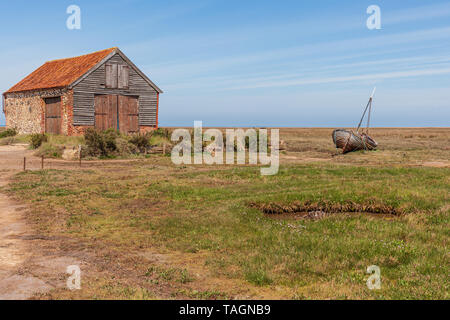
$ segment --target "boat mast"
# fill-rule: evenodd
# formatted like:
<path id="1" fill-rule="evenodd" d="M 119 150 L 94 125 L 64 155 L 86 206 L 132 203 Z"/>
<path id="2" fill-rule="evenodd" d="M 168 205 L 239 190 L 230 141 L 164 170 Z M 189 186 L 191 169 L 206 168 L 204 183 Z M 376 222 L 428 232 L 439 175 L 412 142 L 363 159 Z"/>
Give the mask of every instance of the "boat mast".
<path id="1" fill-rule="evenodd" d="M 372 93 L 366 106 L 360 121 L 357 128 L 357 133 L 359 133 L 359 130 L 361 126 L 363 120 L 367 112 L 368 109 L 369 111 L 367 126 L 367 129 L 366 127 L 367 133 L 370 124 L 370 120 L 372 105 L 373 97 L 375 93 L 376 89 L 376 87 L 375 87 Z"/>

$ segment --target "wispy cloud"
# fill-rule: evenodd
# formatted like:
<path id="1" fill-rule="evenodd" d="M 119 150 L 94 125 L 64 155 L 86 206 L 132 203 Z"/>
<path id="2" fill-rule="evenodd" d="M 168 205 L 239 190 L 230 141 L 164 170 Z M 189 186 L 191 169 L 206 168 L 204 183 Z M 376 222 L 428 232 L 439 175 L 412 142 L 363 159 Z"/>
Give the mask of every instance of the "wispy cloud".
<path id="1" fill-rule="evenodd" d="M 391 11 L 383 10 L 383 24 L 390 25 L 394 24 L 398 24 L 408 22 L 414 22 L 433 19 L 445 17 L 450 17 L 450 3 L 440 3 L 438 4 L 432 4 L 411 8 L 407 8 L 400 10 Z"/>
<path id="2" fill-rule="evenodd" d="M 144 67 L 149 73 L 157 75 L 163 79 L 172 79 L 163 84 L 169 91 L 193 88 L 206 88 L 218 90 L 230 90 L 275 87 L 284 87 L 300 85 L 346 82 L 366 80 L 394 79 L 398 78 L 445 74 L 450 58 L 443 53 L 450 52 L 450 46 L 442 44 L 436 46 L 444 46 L 442 54 L 424 55 L 411 55 L 410 51 L 428 49 L 436 45 L 434 41 L 424 47 L 423 42 L 432 40 L 450 38 L 450 28 L 435 28 L 401 33 L 362 38 L 347 39 L 339 41 L 323 42 L 290 48 L 284 48 L 255 53 L 232 56 L 225 56 L 219 59 L 199 60 L 182 63 L 168 63 Z M 388 54 L 389 58 L 380 58 Z"/>
<path id="3" fill-rule="evenodd" d="M 429 69 L 405 71 L 391 72 L 372 74 L 358 75 L 338 77 L 303 79 L 303 78 L 286 81 L 266 82 L 255 83 L 247 86 L 243 85 L 234 87 L 226 88 L 229 90 L 238 90 L 259 88 L 278 87 L 284 87 L 306 85 L 345 82 L 350 82 L 366 80 L 374 81 L 376 80 L 400 78 L 427 76 L 449 74 L 450 72 L 450 65 L 446 65 L 446 68 Z"/>
<path id="4" fill-rule="evenodd" d="M 153 72 L 170 74 L 174 73 L 195 74 L 234 67 L 232 66 L 261 64 L 267 61 L 294 58 L 298 60 L 306 56 L 316 59 L 318 54 L 330 53 L 324 56 L 331 61 L 339 53 L 340 57 L 343 51 L 348 54 L 349 50 L 357 52 L 361 55 L 366 50 L 374 48 L 383 48 L 402 47 L 404 51 L 409 50 L 403 45 L 420 43 L 424 41 L 429 41 L 450 38 L 450 27 L 443 28 L 430 29 L 387 35 L 383 35 L 371 37 L 357 38 L 334 41 L 320 42 L 299 46 L 275 49 L 231 56 L 224 54 L 221 58 L 209 59 L 190 59 L 190 61 L 182 62 L 170 61 L 143 67 Z"/>

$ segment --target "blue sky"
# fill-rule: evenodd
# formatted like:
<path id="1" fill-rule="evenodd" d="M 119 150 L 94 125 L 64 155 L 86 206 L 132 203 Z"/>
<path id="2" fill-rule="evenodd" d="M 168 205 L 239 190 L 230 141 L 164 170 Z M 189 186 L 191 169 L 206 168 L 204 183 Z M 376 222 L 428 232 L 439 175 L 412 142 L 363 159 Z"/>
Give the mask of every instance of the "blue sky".
<path id="1" fill-rule="evenodd" d="M 4 92 L 47 60 L 75 56 L 115 46 L 120 47 L 164 92 L 160 101 L 160 125 L 165 126 L 192 126 L 194 120 L 203 120 L 205 126 L 325 126 L 330 127 L 355 126 L 373 87 L 377 85 L 372 122 L 376 126 L 450 126 L 450 1 L 381 1 L 377 0 L 339 1 L 322 0 L 312 1 L 217 0 L 177 1 L 122 0 L 118 1 L 74 1 L 1 1 L 0 91 Z M 81 7 L 82 30 L 67 30 L 66 25 L 66 8 L 73 3 Z M 381 8 L 382 30 L 370 30 L 366 27 L 367 7 L 374 4 Z M 0 124 L 4 124 L 4 115 L 0 114 Z"/>

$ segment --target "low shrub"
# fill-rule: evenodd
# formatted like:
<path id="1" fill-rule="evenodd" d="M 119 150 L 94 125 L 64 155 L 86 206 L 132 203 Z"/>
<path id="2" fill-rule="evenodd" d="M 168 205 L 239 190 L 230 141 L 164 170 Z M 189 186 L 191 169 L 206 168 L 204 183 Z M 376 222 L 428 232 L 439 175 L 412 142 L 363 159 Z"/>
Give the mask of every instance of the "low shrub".
<path id="1" fill-rule="evenodd" d="M 48 141 L 48 139 L 47 135 L 43 134 L 32 134 L 30 138 L 31 140 L 31 148 L 34 149 L 38 149 L 43 143 Z"/>
<path id="2" fill-rule="evenodd" d="M 126 139 L 122 138 L 117 138 L 116 140 L 117 152 L 120 156 L 124 156 L 132 154 L 138 154 L 139 152 L 139 150 L 137 146 Z"/>
<path id="3" fill-rule="evenodd" d="M 85 140 L 87 148 L 87 155 L 94 156 L 99 156 L 106 157 L 110 156 L 113 152 L 117 150 L 116 139 L 120 134 L 116 130 L 110 129 L 104 131 L 100 131 L 90 128 L 85 132 Z"/>
<path id="4" fill-rule="evenodd" d="M 162 137 L 166 139 L 170 140 L 171 136 L 171 131 L 169 129 L 163 128 L 159 128 L 150 133 L 152 137 L 153 136 L 158 137 Z"/>
<path id="5" fill-rule="evenodd" d="M 114 158 L 120 156 L 134 155 L 146 153 L 153 147 L 166 145 L 167 149 L 171 145 L 170 140 L 170 132 L 166 129 L 161 129 L 143 134 L 139 133 L 132 135 L 124 135 L 113 129 L 109 129 L 105 131 L 99 131 L 89 127 L 84 136 L 83 157 Z"/>
<path id="6" fill-rule="evenodd" d="M 116 141 L 117 138 L 120 137 L 120 133 L 117 130 L 113 129 L 109 129 L 102 132 L 102 135 L 105 142 L 106 148 L 109 152 L 113 152 L 113 151 L 117 150 Z"/>
<path id="7" fill-rule="evenodd" d="M 138 152 L 144 153 L 150 148 L 151 144 L 150 145 L 150 140 L 151 134 L 147 133 L 145 134 L 136 134 L 132 136 L 131 137 L 129 141 L 132 144 L 140 151 Z"/>
<path id="8" fill-rule="evenodd" d="M 7 129 L 1 132 L 0 133 L 0 138 L 12 137 L 17 135 L 17 130 L 14 128 L 9 128 L 11 129 Z"/>

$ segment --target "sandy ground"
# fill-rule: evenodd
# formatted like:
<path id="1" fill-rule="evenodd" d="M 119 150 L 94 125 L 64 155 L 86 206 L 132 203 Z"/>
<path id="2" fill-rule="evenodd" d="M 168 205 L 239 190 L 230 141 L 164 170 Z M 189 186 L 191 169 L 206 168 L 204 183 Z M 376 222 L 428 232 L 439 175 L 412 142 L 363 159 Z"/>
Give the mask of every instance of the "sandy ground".
<path id="1" fill-rule="evenodd" d="M 26 223 L 25 215 L 28 208 L 9 198 L 5 194 L 0 192 L 0 300 L 27 299 L 39 293 L 44 293 L 52 288 L 64 286 L 69 276 L 66 272 L 67 265 L 83 265 L 83 261 L 73 257 L 61 256 L 52 250 L 45 250 L 52 247 L 56 244 L 49 245 L 49 242 L 54 242 L 58 239 L 49 239 L 33 232 L 33 228 Z M 23 169 L 23 158 L 27 156 L 27 168 L 32 169 L 40 169 L 40 159 L 32 156 L 32 152 L 20 145 L 18 146 L 0 146 L 0 187 L 7 185 L 11 176 Z"/>

